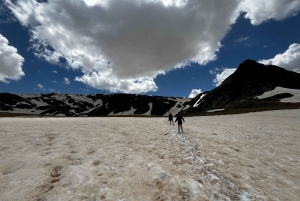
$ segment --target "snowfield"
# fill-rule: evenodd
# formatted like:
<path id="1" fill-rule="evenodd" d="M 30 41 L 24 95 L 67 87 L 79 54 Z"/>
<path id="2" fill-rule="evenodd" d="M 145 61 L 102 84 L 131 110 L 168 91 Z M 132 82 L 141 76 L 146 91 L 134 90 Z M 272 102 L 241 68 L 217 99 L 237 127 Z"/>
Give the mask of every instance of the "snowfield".
<path id="1" fill-rule="evenodd" d="M 268 91 L 263 94 L 259 96 L 257 96 L 258 99 L 262 99 L 274 96 L 280 94 L 284 93 L 288 93 L 294 96 L 288 98 L 284 98 L 279 101 L 282 102 L 296 103 L 300 102 L 300 90 L 298 89 L 292 89 L 280 87 L 276 87 L 274 90 Z"/>
<path id="2" fill-rule="evenodd" d="M 300 109 L 221 116 L 187 117 L 183 126 L 184 134 L 178 134 L 176 127 L 170 126 L 166 118 L 132 118 L 128 117 L 78 118 L 45 117 L 41 118 L 0 118 L 0 200 L 46 200 L 50 201 L 69 200 L 109 200 L 113 201 L 188 200 L 194 201 L 215 200 L 241 200 L 245 201 L 256 200 L 278 200 L 300 201 Z"/>

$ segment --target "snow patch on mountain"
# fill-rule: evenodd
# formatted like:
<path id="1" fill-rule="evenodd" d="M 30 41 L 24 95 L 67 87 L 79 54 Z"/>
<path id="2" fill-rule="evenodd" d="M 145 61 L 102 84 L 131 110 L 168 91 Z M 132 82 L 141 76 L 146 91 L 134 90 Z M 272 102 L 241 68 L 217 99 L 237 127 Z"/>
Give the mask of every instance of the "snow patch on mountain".
<path id="1" fill-rule="evenodd" d="M 150 109 L 145 113 L 141 115 L 144 115 L 151 116 L 151 112 L 153 107 L 153 103 L 151 102 L 149 103 L 149 107 Z"/>
<path id="2" fill-rule="evenodd" d="M 194 107 L 198 107 L 198 105 L 203 101 L 201 101 L 206 94 L 202 94 L 198 100 L 193 106 Z"/>
<path id="3" fill-rule="evenodd" d="M 285 98 L 281 99 L 280 102 L 283 102 L 296 103 L 300 102 L 300 90 L 298 89 L 292 89 L 280 87 L 276 87 L 275 89 L 270 91 L 266 92 L 263 94 L 259 96 L 257 96 L 258 99 L 262 99 L 271 97 L 277 95 L 285 93 L 288 93 L 294 96 L 287 98 Z"/>
<path id="4" fill-rule="evenodd" d="M 177 101 L 177 103 L 167 112 L 162 116 L 168 116 L 169 114 L 169 112 L 174 115 L 181 111 L 182 110 L 186 108 L 186 104 L 185 103 L 191 100 L 187 98 L 178 98 Z M 170 99 L 173 100 L 175 99 Z"/>
<path id="5" fill-rule="evenodd" d="M 114 113 L 114 111 L 109 114 L 109 116 L 120 115 L 134 115 L 134 112 L 137 110 L 135 108 L 131 107 L 131 109 L 127 111 L 116 113 Z"/>
<path id="6" fill-rule="evenodd" d="M 6 93 L 0 93 L 0 111 L 11 113 L 36 114 L 62 116 L 79 116 L 83 115 L 88 116 L 124 115 L 148 115 L 161 116 L 171 109 L 176 113 L 180 111 L 187 103 L 189 99 L 170 97 L 151 96 L 124 94 L 97 94 L 91 95 L 69 94 L 50 93 L 48 94 L 18 94 L 18 95 Z"/>

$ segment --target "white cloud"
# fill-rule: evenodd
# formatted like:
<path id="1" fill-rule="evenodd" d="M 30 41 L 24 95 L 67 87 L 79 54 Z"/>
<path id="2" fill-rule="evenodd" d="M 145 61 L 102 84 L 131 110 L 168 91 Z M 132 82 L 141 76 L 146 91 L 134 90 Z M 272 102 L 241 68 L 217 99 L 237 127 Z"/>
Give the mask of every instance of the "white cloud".
<path id="1" fill-rule="evenodd" d="M 9 80 L 17 80 L 21 79 L 21 77 L 25 75 L 25 74 L 22 69 L 23 61 L 24 63 L 24 58 L 17 53 L 17 49 L 13 46 L 9 46 L 9 42 L 4 36 L 0 34 L 0 81 L 7 83 L 9 83 L 8 79 Z"/>
<path id="2" fill-rule="evenodd" d="M 81 88 L 79 89 L 86 92 L 91 91 L 89 89 Z"/>
<path id="3" fill-rule="evenodd" d="M 212 81 L 214 82 L 214 86 L 218 86 L 228 77 L 236 71 L 236 69 L 234 68 L 230 68 L 232 69 L 223 69 L 225 70 L 221 73 L 216 75 L 216 78 Z"/>
<path id="4" fill-rule="evenodd" d="M 264 1 L 240 0 L 195 0 L 68 0 L 61 1 L 57 0 L 51 0 L 46 3 L 40 3 L 34 0 L 12 0 L 5 0 L 7 5 L 22 25 L 30 30 L 32 48 L 36 56 L 58 65 L 63 57 L 66 61 L 67 67 L 79 70 L 84 74 L 74 79 L 95 88 L 130 93 L 139 93 L 158 90 L 153 78 L 172 69 L 183 67 L 192 61 L 202 65 L 214 60 L 221 46 L 220 42 L 224 37 L 241 12 L 246 12 L 245 17 L 250 19 L 252 24 L 258 24 L 271 18 L 280 19 L 294 15 L 299 10 L 298 1 L 284 1 L 272 0 Z M 263 14 L 266 9 L 267 16 Z"/>
<path id="5" fill-rule="evenodd" d="M 281 54 L 277 54 L 274 58 L 266 60 L 263 60 L 257 61 L 266 65 L 274 65 L 285 68 L 285 69 L 299 73 L 300 73 L 300 44 L 294 43 L 295 44 L 291 44 L 287 50 L 283 53 Z"/>
<path id="6" fill-rule="evenodd" d="M 223 67 L 219 68 L 217 67 L 213 69 L 208 70 L 210 71 L 208 72 L 212 75 L 215 75 L 219 72 L 224 71 L 222 70 L 227 69 Z"/>
<path id="7" fill-rule="evenodd" d="M 96 72 L 92 72 L 91 74 L 82 76 L 83 77 L 77 77 L 76 76 L 75 81 L 80 81 L 89 85 L 93 87 L 97 88 L 97 86 L 101 86 L 105 89 L 109 90 L 112 92 L 119 92 L 121 91 L 127 93 L 141 93 L 147 91 L 153 91 L 157 90 L 157 87 L 152 77 L 147 77 L 136 79 L 119 79 L 116 77 L 111 73 L 107 72 L 100 74 Z"/>
<path id="8" fill-rule="evenodd" d="M 5 5 L 6 4 L 1 3 L 3 4 L 0 4 L 0 25 L 3 24 L 8 24 L 12 22 L 15 22 L 16 20 L 16 18 L 12 15 L 10 11 Z"/>
<path id="9" fill-rule="evenodd" d="M 54 0 L 44 3 L 39 3 L 34 0 L 17 0 L 14 4 L 12 1 L 6 0 L 9 7 L 22 25 L 30 29 L 32 46 L 37 56 L 43 58 L 51 63 L 57 64 L 63 56 L 70 68 L 82 70 L 83 76 L 74 79 L 100 89 L 114 90 L 131 93 L 152 91 L 158 89 L 153 79 L 159 74 L 163 74 L 167 71 L 178 67 L 182 67 L 191 61 L 203 64 L 216 59 L 216 53 L 221 46 L 220 41 L 230 28 L 230 24 L 234 21 L 238 13 L 237 8 L 239 0 L 225 0 L 221 1 L 213 0 L 204 0 L 201 4 L 196 0 L 183 1 L 173 0 L 166 1 L 158 0 L 154 1 L 146 0 L 142 1 L 138 0 L 112 0 L 108 1 L 104 0 L 99 1 L 67 0 L 62 1 Z"/>
<path id="10" fill-rule="evenodd" d="M 250 19 L 251 23 L 254 25 L 258 25 L 262 23 L 271 19 L 280 20 L 296 15 L 299 12 L 300 8 L 300 1 L 298 0 L 242 0 L 240 5 L 239 6 L 240 11 L 245 12 L 245 18 Z"/>
<path id="11" fill-rule="evenodd" d="M 202 90 L 200 89 L 192 89 L 192 90 L 188 97 L 191 98 L 193 98 L 197 96 L 198 94 L 202 93 Z"/>
<path id="12" fill-rule="evenodd" d="M 39 84 L 37 85 L 40 90 L 45 91 L 45 89 L 43 85 L 41 84 Z"/>
<path id="13" fill-rule="evenodd" d="M 209 73 L 213 75 L 217 73 L 213 70 L 209 70 Z"/>
<path id="14" fill-rule="evenodd" d="M 68 78 L 64 77 L 64 82 L 62 83 L 69 85 L 70 84 L 70 80 Z"/>
<path id="15" fill-rule="evenodd" d="M 241 37 L 236 40 L 234 41 L 237 42 L 243 42 L 249 40 L 249 37 Z"/>
<path id="16" fill-rule="evenodd" d="M 57 73 L 57 71 L 53 71 L 53 73 Z"/>

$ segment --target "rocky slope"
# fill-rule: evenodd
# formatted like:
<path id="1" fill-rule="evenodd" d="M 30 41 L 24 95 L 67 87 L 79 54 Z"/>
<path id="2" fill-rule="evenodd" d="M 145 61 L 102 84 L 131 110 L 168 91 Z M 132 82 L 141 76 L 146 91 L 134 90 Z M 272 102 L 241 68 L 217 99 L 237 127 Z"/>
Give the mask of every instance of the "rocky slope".
<path id="1" fill-rule="evenodd" d="M 0 93 L 0 111 L 10 113 L 33 114 L 64 116 L 76 116 L 80 115 L 91 116 L 124 115 L 136 115 L 159 116 L 163 116 L 170 110 L 177 112 L 181 110 L 187 103 L 190 99 L 186 99 L 171 97 L 150 96 L 127 94 L 111 94 L 107 95 L 101 94 L 94 95 L 64 94 L 53 93 L 45 94 L 39 94 L 19 95 L 7 93 Z"/>
<path id="2" fill-rule="evenodd" d="M 300 74 L 286 70 L 277 66 L 260 64 L 252 60 L 247 60 L 239 65 L 238 69 L 219 86 L 213 90 L 199 94 L 193 99 L 189 99 L 170 97 L 149 96 L 129 94 L 98 94 L 94 95 L 64 94 L 51 93 L 49 94 L 33 94 L 27 95 L 23 94 L 19 95 L 6 93 L 0 93 L 0 112 L 12 113 L 33 114 L 67 116 L 97 116 L 120 115 L 135 115 L 158 116 L 166 115 L 170 110 L 174 115 L 181 111 L 187 114 L 202 115 L 206 115 L 208 111 L 227 113 L 239 113 L 268 110 L 300 108 L 300 102 L 299 98 L 292 101 L 281 101 L 294 96 L 295 89 L 298 89 L 300 95 Z M 274 95 L 263 95 L 267 92 Z"/>
<path id="3" fill-rule="evenodd" d="M 278 100 L 293 96 L 291 93 L 282 93 L 263 99 L 255 98 L 258 96 L 268 91 L 274 90 L 277 87 L 281 87 L 291 89 L 300 89 L 300 74 L 286 70 L 277 66 L 271 65 L 267 66 L 256 62 L 252 60 L 247 60 L 239 65 L 238 69 L 219 86 L 211 91 L 202 93 L 200 94 L 190 101 L 190 108 L 185 112 L 190 113 L 194 113 L 207 111 L 217 109 L 227 109 L 227 110 L 235 108 L 252 108 L 257 107 L 263 110 L 263 107 L 274 106 L 278 106 L 281 104 Z"/>

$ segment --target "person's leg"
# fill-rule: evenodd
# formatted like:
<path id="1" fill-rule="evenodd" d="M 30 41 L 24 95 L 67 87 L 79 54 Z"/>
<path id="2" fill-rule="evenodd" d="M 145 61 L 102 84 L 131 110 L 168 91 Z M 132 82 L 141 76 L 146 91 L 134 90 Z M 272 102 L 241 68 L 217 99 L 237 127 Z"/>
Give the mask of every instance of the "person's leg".
<path id="1" fill-rule="evenodd" d="M 183 128 L 181 124 L 181 130 L 183 134 Z"/>
<path id="2" fill-rule="evenodd" d="M 178 133 L 180 133 L 180 124 L 178 124 Z"/>
<path id="3" fill-rule="evenodd" d="M 173 124 L 174 126 L 174 121 L 172 119 Z M 171 122 L 170 121 L 170 123 L 171 123 Z"/>

